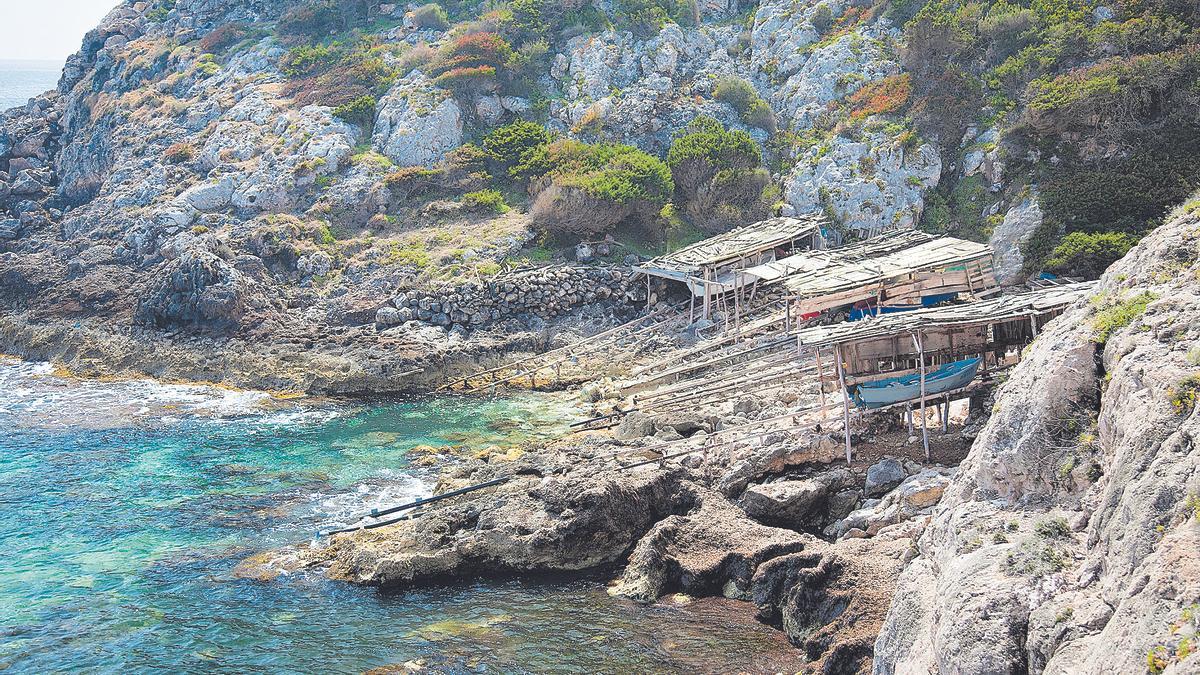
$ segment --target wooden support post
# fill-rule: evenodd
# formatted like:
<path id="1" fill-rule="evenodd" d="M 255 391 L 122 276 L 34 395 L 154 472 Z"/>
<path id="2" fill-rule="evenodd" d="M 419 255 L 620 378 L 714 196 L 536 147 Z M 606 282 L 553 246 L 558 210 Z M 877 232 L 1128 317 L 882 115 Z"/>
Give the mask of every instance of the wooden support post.
<path id="1" fill-rule="evenodd" d="M 929 443 L 927 426 L 926 405 L 926 373 L 925 358 L 922 339 L 920 330 L 916 330 L 913 337 L 918 352 L 920 376 L 920 410 L 922 437 L 925 457 L 928 462 L 931 458 Z"/>
<path id="2" fill-rule="evenodd" d="M 852 451 L 849 402 L 849 394 L 846 388 L 845 376 L 840 345 L 835 348 L 835 353 L 837 369 L 843 400 L 844 433 L 845 437 L 846 460 L 848 464 L 852 464 Z"/>
<path id="3" fill-rule="evenodd" d="M 689 293 L 690 297 L 689 304 L 689 325 L 694 324 L 695 320 L 694 313 L 695 315 L 695 296 L 689 285 Z"/>
<path id="4" fill-rule="evenodd" d="M 819 390 L 820 400 L 822 408 L 826 408 L 825 384 L 825 380 L 820 347 L 816 347 L 816 362 L 818 374 Z"/>
<path id="5" fill-rule="evenodd" d="M 913 412 L 910 404 L 909 406 L 906 406 L 906 415 L 907 427 L 909 435 L 911 436 L 914 430 L 913 421 Z"/>
<path id="6" fill-rule="evenodd" d="M 710 269 L 706 267 L 704 271 L 703 286 L 704 297 L 703 304 L 703 319 L 711 319 L 711 295 L 709 287 Z"/>
<path id="7" fill-rule="evenodd" d="M 651 300 L 651 277 L 648 273 L 646 276 L 647 280 L 647 289 L 646 310 L 650 311 L 652 305 Z"/>
<path id="8" fill-rule="evenodd" d="M 949 430 L 950 410 L 950 402 L 948 394 L 944 401 L 943 406 L 942 433 L 947 434 Z"/>

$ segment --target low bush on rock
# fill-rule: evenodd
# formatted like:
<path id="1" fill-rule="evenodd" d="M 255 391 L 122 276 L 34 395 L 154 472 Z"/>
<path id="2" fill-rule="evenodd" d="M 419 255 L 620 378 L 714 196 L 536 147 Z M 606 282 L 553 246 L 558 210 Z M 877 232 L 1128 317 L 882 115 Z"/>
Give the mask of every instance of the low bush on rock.
<path id="1" fill-rule="evenodd" d="M 487 189 L 463 194 L 462 203 L 468 210 L 476 212 L 489 212 L 493 214 L 503 214 L 510 210 L 503 196 L 499 191 L 492 189 Z"/>
<path id="2" fill-rule="evenodd" d="M 774 132 L 776 125 L 774 115 L 770 107 L 749 82 L 736 76 L 722 76 L 715 82 L 713 90 L 713 98 L 728 104 L 737 111 L 742 121 L 748 125 L 760 128 L 770 132 Z"/>
<path id="3" fill-rule="evenodd" d="M 278 31 L 286 37 L 299 38 L 318 39 L 347 30 L 365 21 L 369 17 L 366 0 L 309 0 L 287 10 L 280 18 L 278 24 Z"/>
<path id="4" fill-rule="evenodd" d="M 449 27 L 448 17 L 445 9 L 436 3 L 431 3 L 414 8 L 411 13 L 413 22 L 417 27 L 425 29 L 444 30 Z"/>
<path id="5" fill-rule="evenodd" d="M 361 126 L 365 128 L 370 127 L 375 117 L 377 101 L 373 95 L 363 95 L 349 102 L 336 107 L 333 112 L 335 116 L 347 122 Z"/>
<path id="6" fill-rule="evenodd" d="M 1104 304 L 1093 319 L 1092 324 L 1094 331 L 1093 341 L 1103 345 L 1116 331 L 1128 326 L 1144 314 L 1147 306 L 1158 297 L 1150 292 L 1144 292 L 1129 298 L 1118 300 Z"/>
<path id="7" fill-rule="evenodd" d="M 294 97 L 298 106 L 314 104 L 336 107 L 344 106 L 368 97 L 375 99 L 384 94 L 402 73 L 392 57 L 403 47 L 387 44 L 374 39 L 359 38 L 346 41 L 334 41 L 328 44 L 303 45 L 292 48 L 281 59 L 280 68 L 290 79 L 285 89 L 286 93 Z"/>
<path id="8" fill-rule="evenodd" d="M 238 43 L 260 34 L 262 34 L 243 23 L 231 22 L 218 27 L 203 37 L 198 44 L 199 50 L 203 53 L 219 54 Z"/>
<path id="9" fill-rule="evenodd" d="M 163 152 L 163 159 L 169 163 L 176 164 L 181 164 L 190 161 L 195 157 L 196 149 L 194 145 L 185 142 L 173 143 Z"/>
<path id="10" fill-rule="evenodd" d="M 604 143 L 589 144 L 569 139 L 561 139 L 537 149 L 523 165 L 527 174 L 534 178 L 534 200 L 531 214 L 535 223 L 551 234 L 592 235 L 610 231 L 618 224 L 628 221 L 644 226 L 656 225 L 658 215 L 671 196 L 674 187 L 669 169 L 663 162 L 631 146 Z"/>
<path id="11" fill-rule="evenodd" d="M 503 72 L 513 54 L 512 46 L 499 34 L 492 32 L 480 32 L 462 35 L 446 43 L 427 67 L 429 73 L 439 85 L 461 93 L 469 93 L 499 88 L 498 78 Z"/>

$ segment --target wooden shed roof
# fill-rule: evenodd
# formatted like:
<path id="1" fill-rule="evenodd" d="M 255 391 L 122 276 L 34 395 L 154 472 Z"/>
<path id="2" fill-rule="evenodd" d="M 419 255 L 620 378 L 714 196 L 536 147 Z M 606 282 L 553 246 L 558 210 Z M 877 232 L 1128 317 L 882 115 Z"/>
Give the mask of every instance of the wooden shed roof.
<path id="1" fill-rule="evenodd" d="M 915 230 L 901 230 L 833 249 L 803 252 L 775 261 L 756 266 L 747 270 L 747 274 L 767 282 L 773 281 L 796 274 L 837 268 L 855 263 L 877 258 L 881 256 L 917 246 L 934 240 L 933 235 Z"/>
<path id="2" fill-rule="evenodd" d="M 734 261 L 817 233 L 824 221 L 823 217 L 817 215 L 798 217 L 777 217 L 742 227 L 709 238 L 652 260 L 639 266 L 642 271 L 658 270 L 694 273 L 704 268 Z"/>
<path id="3" fill-rule="evenodd" d="M 888 314 L 852 322 L 846 322 L 803 329 L 796 334 L 800 345 L 821 347 L 831 346 L 908 333 L 918 330 L 948 329 L 1003 322 L 1059 310 L 1087 295 L 1096 282 L 1084 282 L 1046 288 L 998 297 L 973 303 Z"/>
<path id="4" fill-rule="evenodd" d="M 825 296 L 868 285 L 883 283 L 890 279 L 927 271 L 938 270 L 991 258 L 993 250 L 987 245 L 949 237 L 927 239 L 909 247 L 889 250 L 880 254 L 876 251 L 893 242 L 889 239 L 876 244 L 877 250 L 855 250 L 839 255 L 844 249 L 835 249 L 808 257 L 808 264 L 785 278 L 783 282 L 790 292 L 801 298 Z M 870 244 L 873 240 L 869 240 L 863 244 Z"/>

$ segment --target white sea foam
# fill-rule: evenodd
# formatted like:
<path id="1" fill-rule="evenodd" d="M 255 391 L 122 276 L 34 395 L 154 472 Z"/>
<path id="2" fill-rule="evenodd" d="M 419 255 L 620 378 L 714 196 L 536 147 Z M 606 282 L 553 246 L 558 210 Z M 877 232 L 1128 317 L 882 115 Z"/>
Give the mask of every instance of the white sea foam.
<path id="1" fill-rule="evenodd" d="M 230 418 L 279 413 L 269 407 L 275 401 L 266 391 L 234 390 L 205 385 L 171 384 L 145 379 L 104 382 L 56 376 L 52 365 L 6 359 L 0 361 L 0 418 L 19 427 L 48 428 L 115 428 L 153 423 L 167 423 L 188 418 Z"/>
<path id="2" fill-rule="evenodd" d="M 432 495 L 431 485 L 417 476 L 400 472 L 384 471 L 376 478 L 362 482 L 347 490 L 331 493 L 321 492 L 313 494 L 306 504 L 297 509 L 296 515 L 298 519 L 308 523 L 316 523 L 316 528 L 321 530 L 336 529 L 371 522 L 371 518 L 360 522 L 361 517 L 376 509 L 383 509 L 403 504 Z"/>

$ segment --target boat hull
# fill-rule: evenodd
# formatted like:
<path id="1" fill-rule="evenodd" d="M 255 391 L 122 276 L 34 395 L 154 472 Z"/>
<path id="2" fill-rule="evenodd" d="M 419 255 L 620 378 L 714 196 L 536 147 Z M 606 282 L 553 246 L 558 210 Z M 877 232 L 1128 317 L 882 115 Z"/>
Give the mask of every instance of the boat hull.
<path id="1" fill-rule="evenodd" d="M 852 397 L 855 404 L 858 408 L 872 409 L 921 398 L 920 374 L 884 379 L 858 385 Z M 977 357 L 948 364 L 926 375 L 925 389 L 927 397 L 964 387 L 972 381 L 977 373 L 980 361 Z"/>

